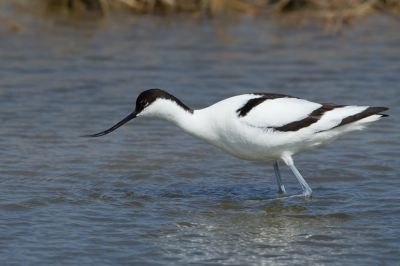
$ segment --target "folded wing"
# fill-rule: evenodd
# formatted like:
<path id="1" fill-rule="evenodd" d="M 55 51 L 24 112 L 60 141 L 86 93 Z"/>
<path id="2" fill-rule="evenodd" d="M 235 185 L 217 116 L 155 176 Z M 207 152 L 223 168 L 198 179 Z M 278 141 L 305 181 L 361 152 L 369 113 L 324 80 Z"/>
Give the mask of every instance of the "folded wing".
<path id="1" fill-rule="evenodd" d="M 320 104 L 284 95 L 279 95 L 282 97 L 268 97 L 261 95 L 250 100 L 241 108 L 237 110 L 238 115 L 242 122 L 250 126 L 262 128 L 268 128 L 282 132 L 290 132 L 302 130 L 309 130 L 315 132 L 325 131 L 330 129 L 348 124 L 370 116 L 378 114 L 382 116 L 387 116 L 379 113 L 389 109 L 385 107 L 351 106 L 339 105 L 332 103 L 324 103 Z"/>

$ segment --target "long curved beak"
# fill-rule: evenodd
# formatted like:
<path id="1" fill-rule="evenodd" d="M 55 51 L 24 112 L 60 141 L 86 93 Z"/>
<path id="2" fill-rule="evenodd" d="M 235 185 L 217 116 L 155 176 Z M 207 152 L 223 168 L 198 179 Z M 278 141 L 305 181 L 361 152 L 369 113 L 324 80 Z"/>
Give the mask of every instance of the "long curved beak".
<path id="1" fill-rule="evenodd" d="M 85 135 L 81 137 L 99 137 L 107 134 L 115 130 L 123 125 L 129 121 L 137 117 L 137 113 L 135 112 L 133 112 L 125 118 L 112 127 L 102 132 L 96 134 L 90 135 Z"/>

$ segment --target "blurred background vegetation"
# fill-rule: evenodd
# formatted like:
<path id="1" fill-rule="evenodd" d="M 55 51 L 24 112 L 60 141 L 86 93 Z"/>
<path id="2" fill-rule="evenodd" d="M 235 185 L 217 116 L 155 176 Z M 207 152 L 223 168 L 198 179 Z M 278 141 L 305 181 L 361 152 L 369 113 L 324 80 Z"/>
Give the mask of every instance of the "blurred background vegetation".
<path id="1" fill-rule="evenodd" d="M 81 19 L 101 19 L 122 12 L 129 15 L 148 14 L 171 16 L 179 14 L 185 14 L 193 18 L 210 18 L 246 14 L 244 15 L 277 18 L 287 16 L 319 20 L 331 28 L 338 29 L 345 25 L 349 24 L 356 18 L 376 14 L 381 14 L 400 19 L 400 0 L 0 0 L 0 24 L 7 25 L 14 31 L 18 31 L 19 27 L 18 23 L 8 11 L 11 5 L 25 11 L 43 15 L 66 16 Z"/>
<path id="2" fill-rule="evenodd" d="M 131 11 L 143 13 L 160 13 L 164 14 L 181 12 L 198 13 L 214 16 L 230 12 L 239 12 L 257 15 L 280 14 L 290 12 L 301 11 L 305 12 L 309 15 L 320 17 L 351 17 L 362 16 L 378 12 L 386 12 L 398 16 L 400 15 L 400 5 L 398 0 L 41 0 L 49 10 L 63 10 L 78 15 L 84 15 L 90 12 L 104 15 L 114 10 L 126 9 Z"/>

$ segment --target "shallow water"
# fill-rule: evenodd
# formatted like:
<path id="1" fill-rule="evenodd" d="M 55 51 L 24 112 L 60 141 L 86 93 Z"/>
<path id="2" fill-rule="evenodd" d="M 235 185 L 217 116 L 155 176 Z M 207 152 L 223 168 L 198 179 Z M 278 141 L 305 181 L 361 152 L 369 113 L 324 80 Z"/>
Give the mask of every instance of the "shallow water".
<path id="1" fill-rule="evenodd" d="M 385 17 L 374 17 L 360 21 L 336 35 L 326 33 L 319 27 L 287 25 L 263 19 L 243 18 L 231 21 L 171 19 L 149 17 L 133 18 L 123 22 L 111 19 L 94 23 L 45 20 L 22 16 L 19 21 L 24 26 L 17 34 L 2 32 L 0 44 L 0 145 L 0 256 L 3 265 L 17 264 L 50 265 L 58 264 L 209 265 L 351 265 L 390 265 L 400 261 L 400 172 L 399 168 L 400 38 L 398 22 Z M 282 178 L 289 194 L 279 198 L 272 165 L 238 160 L 205 143 L 186 135 L 164 121 L 136 119 L 109 135 L 95 139 L 78 138 L 79 135 L 96 133 L 110 127 L 133 111 L 136 98 L 141 91 L 155 87 L 166 89 L 194 109 L 205 107 L 227 97 L 248 92 L 271 92 L 287 94 L 315 101 L 390 107 L 389 117 L 377 122 L 364 131 L 345 136 L 328 147 L 294 157 L 296 166 L 313 189 L 314 198 L 306 201 L 301 195 L 301 187 L 289 169 L 282 165 Z"/>

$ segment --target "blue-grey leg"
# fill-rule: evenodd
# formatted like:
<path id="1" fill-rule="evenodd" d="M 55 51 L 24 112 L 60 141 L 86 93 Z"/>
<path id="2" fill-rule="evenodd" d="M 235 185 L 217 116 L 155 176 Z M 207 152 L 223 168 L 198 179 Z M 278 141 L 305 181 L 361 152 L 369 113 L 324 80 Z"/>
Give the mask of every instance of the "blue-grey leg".
<path id="1" fill-rule="evenodd" d="M 276 161 L 273 166 L 274 166 L 275 173 L 279 189 L 278 193 L 279 192 L 281 194 L 286 193 L 285 187 L 284 186 L 282 182 L 280 173 L 278 161 Z"/>
<path id="2" fill-rule="evenodd" d="M 290 167 L 292 171 L 295 175 L 301 185 L 303 189 L 303 192 L 304 196 L 309 197 L 313 196 L 312 195 L 312 191 L 310 187 L 309 187 L 307 183 L 298 171 L 294 165 L 295 164 L 289 164 L 288 166 Z"/>

